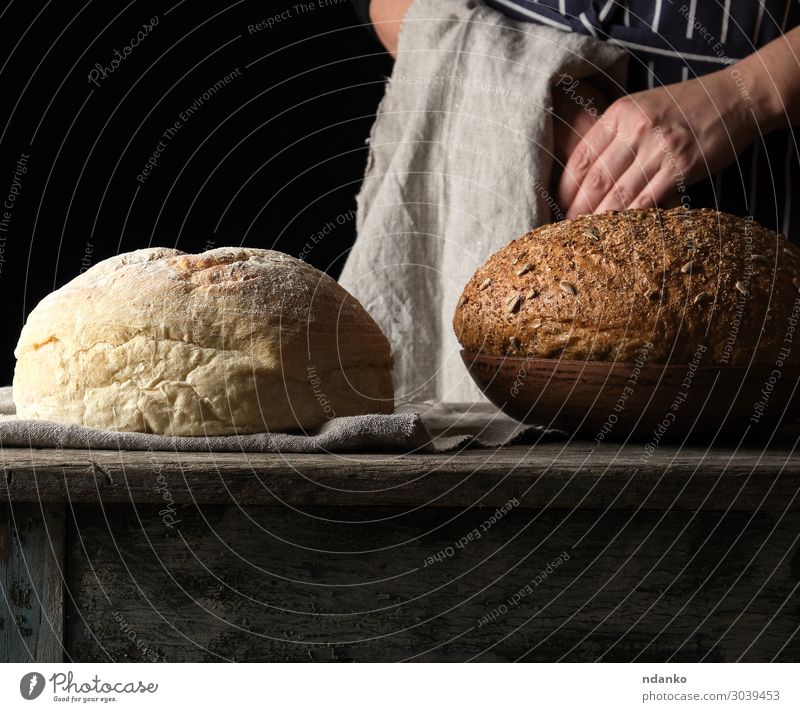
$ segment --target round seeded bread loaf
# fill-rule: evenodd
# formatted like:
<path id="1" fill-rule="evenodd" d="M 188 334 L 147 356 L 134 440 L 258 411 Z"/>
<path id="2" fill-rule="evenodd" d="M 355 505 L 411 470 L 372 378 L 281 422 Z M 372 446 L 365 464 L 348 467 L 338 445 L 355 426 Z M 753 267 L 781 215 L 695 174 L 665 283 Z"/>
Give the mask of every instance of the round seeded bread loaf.
<path id="1" fill-rule="evenodd" d="M 17 344 L 13 394 L 18 416 L 72 423 L 111 430 L 194 436 L 312 428 L 334 416 L 393 412 L 392 361 L 388 341 L 360 303 L 328 276 L 301 261 L 275 251 L 224 247 L 196 255 L 165 248 L 153 248 L 122 254 L 99 263 L 43 299 L 30 314 Z"/>
<path id="2" fill-rule="evenodd" d="M 690 363 L 701 345 L 703 366 L 773 365 L 779 357 L 787 365 L 800 365 L 800 345 L 791 343 L 800 307 L 800 251 L 784 238 L 751 221 L 705 209 L 616 211 L 545 225 L 518 238 L 493 255 L 470 279 L 457 306 L 453 325 L 463 349 L 475 353 L 583 360 L 634 362 L 646 343 L 650 363 Z"/>

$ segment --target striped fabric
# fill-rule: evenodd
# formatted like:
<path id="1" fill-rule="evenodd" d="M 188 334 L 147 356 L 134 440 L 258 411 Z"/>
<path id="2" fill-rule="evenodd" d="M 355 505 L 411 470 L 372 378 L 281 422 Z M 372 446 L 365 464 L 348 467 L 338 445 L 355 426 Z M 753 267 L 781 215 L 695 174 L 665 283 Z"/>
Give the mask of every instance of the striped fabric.
<path id="1" fill-rule="evenodd" d="M 631 55 L 626 91 L 630 93 L 684 80 L 714 71 L 743 58 L 789 29 L 800 25 L 800 2 L 793 0 L 626 0 L 486 0 L 487 5 L 515 18 L 591 35 L 627 48 Z M 743 216 L 749 215 L 764 225 L 786 235 L 800 245 L 800 197 L 792 186 L 800 186 L 800 152 L 797 131 L 786 130 L 768 134 L 742 154 L 736 163 L 721 173 L 693 187 L 690 194 L 692 207 L 708 207 Z"/>

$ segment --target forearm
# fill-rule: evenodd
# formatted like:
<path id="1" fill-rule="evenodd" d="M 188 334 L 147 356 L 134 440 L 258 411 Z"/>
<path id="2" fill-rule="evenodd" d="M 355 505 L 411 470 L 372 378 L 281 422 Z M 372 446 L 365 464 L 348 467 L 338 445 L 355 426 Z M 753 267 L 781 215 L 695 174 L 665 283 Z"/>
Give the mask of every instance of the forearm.
<path id="1" fill-rule="evenodd" d="M 398 38 L 404 17 L 413 0 L 371 0 L 369 10 L 371 21 L 380 40 L 392 56 L 396 56 Z"/>
<path id="2" fill-rule="evenodd" d="M 750 106 L 761 132 L 766 133 L 776 129 L 800 125 L 800 28 L 796 28 L 774 40 L 747 57 L 722 71 L 728 72 L 735 89 Z"/>

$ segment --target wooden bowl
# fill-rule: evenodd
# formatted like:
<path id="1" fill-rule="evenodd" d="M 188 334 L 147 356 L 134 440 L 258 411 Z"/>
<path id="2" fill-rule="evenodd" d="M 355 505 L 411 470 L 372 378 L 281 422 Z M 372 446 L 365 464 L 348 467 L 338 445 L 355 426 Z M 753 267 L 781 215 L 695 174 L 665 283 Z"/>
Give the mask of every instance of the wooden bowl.
<path id="1" fill-rule="evenodd" d="M 471 376 L 491 402 L 519 421 L 564 430 L 569 433 L 597 441 L 634 439 L 648 441 L 645 447 L 690 436 L 721 436 L 725 438 L 772 433 L 779 425 L 800 421 L 800 368 L 783 367 L 726 368 L 683 365 L 616 363 L 490 356 L 462 351 L 462 357 Z"/>

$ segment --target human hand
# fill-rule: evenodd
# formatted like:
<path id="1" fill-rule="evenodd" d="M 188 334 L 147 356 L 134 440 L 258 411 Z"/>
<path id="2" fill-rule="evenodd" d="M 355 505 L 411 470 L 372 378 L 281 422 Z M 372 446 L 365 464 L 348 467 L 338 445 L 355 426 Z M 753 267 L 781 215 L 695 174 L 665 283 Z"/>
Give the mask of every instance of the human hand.
<path id="1" fill-rule="evenodd" d="M 614 209 L 643 208 L 676 202 L 689 185 L 729 165 L 743 149 L 758 137 L 758 127 L 748 102 L 743 100 L 732 79 L 730 69 L 695 79 L 626 96 L 614 102 L 584 136 L 571 153 L 559 182 L 558 200 L 568 219 L 584 213 L 599 213 Z"/>
<path id="2" fill-rule="evenodd" d="M 608 101 L 605 95 L 587 80 L 576 80 L 567 75 L 562 75 L 553 87 L 553 122 L 554 144 L 553 153 L 556 164 L 556 171 L 565 166 L 569 158 L 582 139 L 589 131 L 608 107 Z"/>

